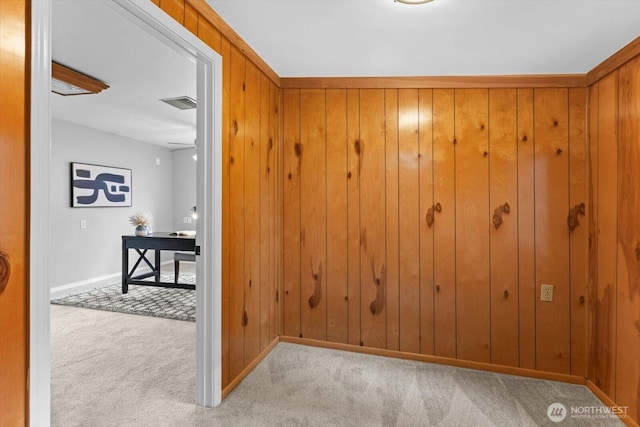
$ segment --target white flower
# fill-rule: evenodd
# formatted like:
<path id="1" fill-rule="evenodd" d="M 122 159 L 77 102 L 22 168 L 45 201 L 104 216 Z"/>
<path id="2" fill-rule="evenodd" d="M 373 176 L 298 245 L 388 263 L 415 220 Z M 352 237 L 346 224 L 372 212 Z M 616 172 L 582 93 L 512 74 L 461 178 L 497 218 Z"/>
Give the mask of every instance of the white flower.
<path id="1" fill-rule="evenodd" d="M 150 224 L 152 219 L 150 215 L 146 213 L 137 213 L 129 217 L 129 221 L 131 225 L 138 226 L 146 226 Z"/>

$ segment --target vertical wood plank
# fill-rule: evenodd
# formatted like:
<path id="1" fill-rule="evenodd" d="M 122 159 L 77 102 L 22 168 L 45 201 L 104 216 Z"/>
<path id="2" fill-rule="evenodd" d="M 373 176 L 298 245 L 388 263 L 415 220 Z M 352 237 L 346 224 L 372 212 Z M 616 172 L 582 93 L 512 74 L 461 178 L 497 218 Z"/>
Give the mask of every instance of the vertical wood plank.
<path id="1" fill-rule="evenodd" d="M 534 115 L 533 104 L 533 89 L 517 89 L 518 141 L 518 203 L 517 207 L 518 233 L 518 269 L 519 327 L 519 366 L 523 368 L 534 369 L 536 365 L 535 316 L 536 299 L 535 274 L 535 213 L 534 174 L 535 160 L 534 155 L 535 139 L 533 119 Z"/>
<path id="2" fill-rule="evenodd" d="M 433 136 L 434 202 L 441 205 L 441 212 L 434 213 L 434 283 L 435 287 L 434 306 L 434 323 L 435 327 L 434 352 L 436 356 L 456 358 L 457 353 L 456 330 L 456 266 L 455 225 L 456 206 L 455 197 L 455 173 L 454 114 L 455 110 L 454 101 L 454 89 L 433 89 Z"/>
<path id="3" fill-rule="evenodd" d="M 273 142 L 271 138 L 270 128 L 271 123 L 270 119 L 271 115 L 270 82 L 265 74 L 260 73 L 260 119 L 259 156 L 259 235 L 260 295 L 260 351 L 264 350 L 271 341 L 270 336 L 272 307 L 274 303 L 271 293 L 272 278 L 271 273 L 273 264 L 271 256 L 271 220 L 272 216 L 271 207 L 272 190 L 270 183 L 272 175 L 271 162 L 271 146 Z"/>
<path id="4" fill-rule="evenodd" d="M 347 98 L 348 176 L 348 194 L 347 198 L 348 204 L 347 209 L 348 221 L 348 344 L 361 345 L 361 329 L 360 306 L 361 302 L 360 289 L 360 200 L 360 174 L 361 160 L 358 148 L 360 141 L 360 95 L 358 89 L 347 89 Z"/>
<path id="5" fill-rule="evenodd" d="M 433 225 L 427 224 L 427 216 L 430 209 L 435 215 L 433 195 L 433 126 L 432 121 L 433 93 L 431 89 L 420 89 L 418 94 L 419 102 L 418 110 L 419 114 L 419 201 L 420 205 L 419 216 L 419 244 L 420 262 L 419 282 L 420 304 L 420 353 L 434 355 L 434 273 L 433 269 L 434 263 L 434 252 Z"/>
<path id="6" fill-rule="evenodd" d="M 198 22 L 199 14 L 195 8 L 190 4 L 185 2 L 184 23 L 184 27 L 189 30 L 192 34 L 198 35 Z"/>
<path id="7" fill-rule="evenodd" d="M 267 156 L 267 171 L 269 175 L 268 184 L 270 193 L 269 202 L 269 218 L 268 222 L 269 236 L 269 269 L 270 273 L 269 278 L 269 288 L 270 286 L 269 299 L 271 302 L 269 306 L 269 320 L 270 324 L 269 337 L 269 342 L 273 342 L 279 335 L 278 329 L 279 309 L 279 299 L 278 286 L 280 282 L 278 274 L 278 265 L 281 259 L 281 253 L 278 249 L 279 224 L 278 195 L 278 159 L 279 155 L 278 132 L 278 90 L 275 84 L 269 80 L 269 102 L 268 106 L 269 110 L 268 116 L 269 124 L 269 136 Z"/>
<path id="8" fill-rule="evenodd" d="M 400 264 L 399 268 L 400 286 L 400 351 L 416 353 L 420 352 L 420 244 L 418 231 L 420 227 L 419 182 L 419 152 L 418 127 L 419 123 L 418 100 L 418 91 L 414 89 L 398 89 L 399 129 L 399 210 L 401 214 L 399 220 L 399 252 Z"/>
<path id="9" fill-rule="evenodd" d="M 494 226 L 490 226 L 491 320 L 491 363 L 503 365 L 519 366 L 518 335 L 519 331 L 518 314 L 518 282 L 513 279 L 518 277 L 518 172 L 517 94 L 515 89 L 489 89 L 489 119 L 490 187 L 490 212 Z M 510 207 L 507 212 L 505 203 Z"/>
<path id="10" fill-rule="evenodd" d="M 184 24 L 185 0 L 160 0 L 159 7 L 164 11 L 170 16 L 174 19 L 181 24 Z"/>
<path id="11" fill-rule="evenodd" d="M 278 335 L 285 335 L 285 331 L 284 327 L 285 321 L 285 229 L 285 175 L 286 171 L 284 141 L 284 90 L 277 89 L 276 101 L 277 105 L 276 114 L 276 138 L 277 156 L 276 171 L 283 172 L 278 174 L 276 195 L 277 195 L 276 205 L 277 217 L 277 235 L 276 247 L 278 252 L 277 261 L 277 287 L 276 300 L 278 303 L 278 327 L 277 331 Z"/>
<path id="12" fill-rule="evenodd" d="M 619 193 L 618 204 L 619 208 L 618 253 L 617 315 L 616 388 L 616 404 L 629 407 L 629 416 L 638 422 L 640 411 L 640 365 L 637 358 L 640 353 L 640 270 L 637 250 L 640 243 L 640 225 L 637 217 L 640 206 L 640 172 L 638 168 L 640 161 L 640 58 L 637 57 L 619 69 L 619 154 L 618 183 Z"/>
<path id="13" fill-rule="evenodd" d="M 209 46 L 217 52 L 221 54 L 221 42 L 222 38 L 220 32 L 207 20 L 204 17 L 200 16 L 197 23 L 198 29 L 198 37 Z"/>
<path id="14" fill-rule="evenodd" d="M 360 179 L 360 188 L 361 268 L 361 340 L 366 347 L 386 348 L 386 309 L 385 216 L 384 194 L 386 173 L 385 168 L 385 106 L 384 89 L 362 89 L 360 93 L 360 158 L 361 162 Z"/>
<path id="15" fill-rule="evenodd" d="M 618 72 L 616 71 L 601 79 L 599 83 L 598 169 L 598 244 L 597 347 L 596 358 L 597 362 L 596 385 L 615 401 L 616 324 L 617 262 L 618 224 L 617 194 L 618 158 L 617 148 L 618 144 Z"/>
<path id="16" fill-rule="evenodd" d="M 327 340 L 331 342 L 348 343 L 348 271 L 347 214 L 347 97 L 346 89 L 327 89 L 326 94 L 327 139 L 326 144 L 327 192 L 327 267 L 326 272 L 327 294 Z"/>
<path id="17" fill-rule="evenodd" d="M 570 369 L 569 260 L 569 233 L 567 223 L 569 204 L 568 185 L 569 181 L 568 170 L 568 93 L 566 89 L 534 89 L 534 129 L 536 137 L 535 152 L 535 225 L 536 294 L 540 295 L 541 284 L 554 285 L 553 302 L 536 301 L 536 369 L 568 374 Z"/>
<path id="18" fill-rule="evenodd" d="M 456 154 L 456 251 L 457 325 L 458 357 L 463 359 L 486 362 L 490 362 L 490 329 L 489 240 L 489 192 L 488 149 L 488 91 L 484 89 L 456 89 L 455 94 L 455 122 Z"/>
<path id="19" fill-rule="evenodd" d="M 400 311 L 399 298 L 399 213 L 399 191 L 398 187 L 399 165 L 398 136 L 398 90 L 388 88 L 385 92 L 385 112 L 386 122 L 385 126 L 386 134 L 386 177 L 385 181 L 386 227 L 386 298 L 387 330 L 386 334 L 387 342 L 387 348 L 393 350 L 399 350 L 399 315 Z"/>
<path id="20" fill-rule="evenodd" d="M 580 216 L 580 225 L 570 233 L 570 293 L 571 357 L 571 374 L 586 378 L 587 352 L 587 319 L 588 311 L 587 264 L 589 224 L 589 218 Z M 569 195 L 570 201 L 569 205 L 572 210 L 583 205 L 586 213 L 587 194 L 586 163 L 586 90 L 582 88 L 570 88 L 569 93 L 569 149 L 570 157 L 569 162 L 570 180 Z"/>
<path id="21" fill-rule="evenodd" d="M 588 280 L 589 294 L 588 298 L 589 304 L 589 339 L 588 378 L 595 380 L 597 375 L 597 335 L 598 271 L 598 184 L 599 170 L 598 166 L 599 106 L 599 85 L 597 82 L 589 88 L 589 114 L 588 119 L 589 137 L 589 171 L 588 175 L 589 185 L 589 203 L 588 207 L 589 223 L 589 271 Z"/>
<path id="22" fill-rule="evenodd" d="M 30 54 L 27 50 L 30 30 L 29 19 L 30 2 L 24 0 L 0 1 L 0 86 L 3 96 L 3 105 L 0 117 L 0 196 L 3 206 L 0 212 L 0 251 L 6 254 L 11 271 L 6 286 L 0 296 L 0 426 L 22 426 L 28 424 L 29 401 L 28 391 L 29 355 L 29 304 L 28 293 L 29 285 L 28 272 L 29 268 L 28 219 L 29 189 L 28 185 L 29 167 L 28 153 L 29 101 L 28 83 Z"/>
<path id="23" fill-rule="evenodd" d="M 222 122 L 222 133 L 223 137 L 222 150 L 222 273 L 222 382 L 223 388 L 229 385 L 230 351 L 230 254 L 232 250 L 230 244 L 230 173 L 230 145 L 235 135 L 231 135 L 230 119 L 231 115 L 230 110 L 231 103 L 230 96 L 231 68 L 230 64 L 231 46 L 226 37 L 221 43 L 222 65 L 223 69 Z"/>
<path id="24" fill-rule="evenodd" d="M 229 174 L 230 187 L 229 192 L 229 213 L 230 221 L 229 226 L 230 258 L 229 262 L 230 306 L 230 354 L 229 359 L 230 379 L 234 378 L 241 372 L 245 365 L 245 329 L 243 320 L 245 311 L 245 297 L 244 293 L 245 265 L 244 202 L 244 182 L 245 106 L 245 57 L 238 49 L 232 46 L 230 56 L 230 122 L 229 159 L 230 163 Z"/>
<path id="25" fill-rule="evenodd" d="M 300 122 L 301 126 L 300 167 L 300 201 L 301 253 L 300 257 L 301 313 L 301 336 L 305 338 L 326 340 L 326 314 L 327 308 L 326 267 L 326 156 L 325 93 L 324 89 L 300 89 Z"/>
<path id="26" fill-rule="evenodd" d="M 299 337 L 300 333 L 300 258 L 301 254 L 300 237 L 300 160 L 296 148 L 300 142 L 300 123 L 299 119 L 300 111 L 300 94 L 298 89 L 284 89 L 283 94 L 283 162 L 284 182 L 283 186 L 284 218 L 283 246 L 284 320 L 284 335 L 288 336 Z"/>
<path id="27" fill-rule="evenodd" d="M 260 175 L 260 152 L 259 148 L 260 138 L 260 70 L 248 60 L 246 64 L 245 93 L 245 150 L 244 183 L 245 203 L 244 207 L 245 215 L 245 277 L 244 281 L 245 293 L 246 326 L 245 331 L 245 365 L 254 360 L 260 354 L 260 298 L 261 294 L 260 287 L 261 283 L 260 266 Z"/>

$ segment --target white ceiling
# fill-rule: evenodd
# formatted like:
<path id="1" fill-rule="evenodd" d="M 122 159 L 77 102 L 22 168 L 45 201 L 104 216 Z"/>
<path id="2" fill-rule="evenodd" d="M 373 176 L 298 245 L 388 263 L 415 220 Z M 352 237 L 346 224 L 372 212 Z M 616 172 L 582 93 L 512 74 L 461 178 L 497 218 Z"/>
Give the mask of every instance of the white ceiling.
<path id="1" fill-rule="evenodd" d="M 145 142 L 161 145 L 173 149 L 186 147 L 169 143 L 193 144 L 196 136 L 196 110 L 179 110 L 157 100 L 164 98 L 186 95 L 196 100 L 196 63 L 138 27 L 109 0 L 53 0 L 52 27 L 52 56 L 53 60 L 103 81 L 111 87 L 96 95 L 67 96 L 51 95 L 53 117 Z"/>
<path id="2" fill-rule="evenodd" d="M 438 0 L 422 5 L 407 5 L 388 0 L 206 0 L 213 8 L 281 77 L 398 76 L 433 76 L 586 73 L 616 51 L 640 35 L 640 0 Z"/>
<path id="3" fill-rule="evenodd" d="M 406 5 L 387 0 L 206 0 L 281 77 L 384 76 L 411 76 L 585 73 L 640 34 L 640 0 L 436 0 L 424 5 Z M 180 111 L 157 100 L 162 98 L 186 95 L 196 98 L 196 67 L 193 61 L 133 24 L 110 0 L 53 0 L 52 59 L 103 81 L 111 87 L 97 95 L 63 97 L 52 93 L 52 117 L 174 149 L 186 147 L 167 143 L 191 144 L 195 140 L 196 110 Z"/>

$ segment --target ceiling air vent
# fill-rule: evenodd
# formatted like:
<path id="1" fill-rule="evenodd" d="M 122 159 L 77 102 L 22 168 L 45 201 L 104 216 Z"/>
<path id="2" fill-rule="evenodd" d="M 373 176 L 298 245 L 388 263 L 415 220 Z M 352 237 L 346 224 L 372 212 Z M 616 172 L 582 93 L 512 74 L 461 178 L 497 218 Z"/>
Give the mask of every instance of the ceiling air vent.
<path id="1" fill-rule="evenodd" d="M 194 109 L 196 108 L 196 101 L 188 96 L 180 96 L 182 97 L 168 98 L 162 99 L 160 100 L 181 110 Z"/>

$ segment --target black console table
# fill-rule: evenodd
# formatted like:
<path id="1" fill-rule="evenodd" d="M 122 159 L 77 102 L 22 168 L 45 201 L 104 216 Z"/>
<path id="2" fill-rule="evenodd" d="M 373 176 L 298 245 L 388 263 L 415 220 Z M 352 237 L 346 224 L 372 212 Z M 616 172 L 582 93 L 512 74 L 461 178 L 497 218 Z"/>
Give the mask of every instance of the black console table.
<path id="1" fill-rule="evenodd" d="M 160 282 L 160 273 L 161 259 L 160 255 L 162 250 L 179 251 L 196 251 L 195 237 L 191 236 L 178 236 L 174 234 L 166 232 L 156 232 L 147 236 L 122 235 L 122 290 L 123 294 L 127 293 L 130 284 L 152 286 L 177 288 L 188 289 L 195 289 L 195 285 L 182 283 L 164 282 Z M 129 249 L 134 249 L 137 253 L 139 257 L 131 270 L 129 270 Z M 136 270 L 143 260 L 152 271 L 140 275 L 134 276 Z M 152 249 L 155 254 L 153 264 L 147 257 L 147 252 Z M 153 276 L 155 281 L 142 280 Z"/>

